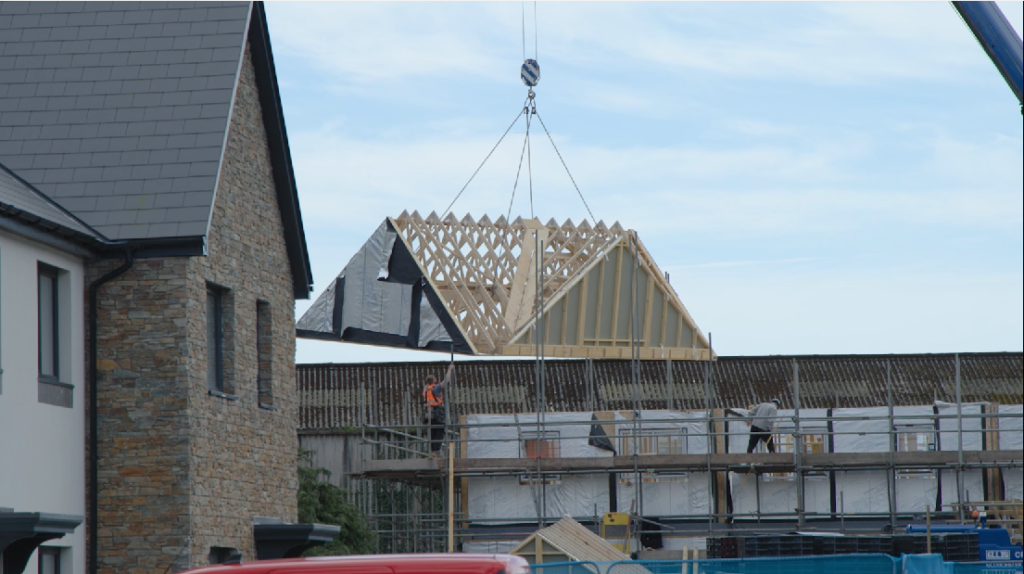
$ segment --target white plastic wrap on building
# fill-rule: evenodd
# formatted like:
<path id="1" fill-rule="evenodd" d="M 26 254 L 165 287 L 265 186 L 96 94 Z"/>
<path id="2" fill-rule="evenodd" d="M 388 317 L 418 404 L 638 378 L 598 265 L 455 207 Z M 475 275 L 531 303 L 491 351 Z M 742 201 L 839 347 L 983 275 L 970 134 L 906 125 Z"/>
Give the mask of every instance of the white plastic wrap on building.
<path id="1" fill-rule="evenodd" d="M 738 516 L 745 514 L 756 516 L 758 512 L 772 514 L 793 514 L 798 505 L 796 476 L 792 473 L 753 474 L 730 472 L 729 477 L 733 512 Z M 827 473 L 810 473 L 805 476 L 804 487 L 804 508 L 806 512 L 830 513 L 831 509 L 831 486 Z M 820 444 L 814 452 L 827 452 L 828 428 L 826 418 L 828 409 L 800 409 L 800 427 L 806 444 Z M 779 410 L 777 423 L 774 431 L 776 452 L 792 453 L 795 442 L 792 437 L 796 429 L 793 410 Z M 744 417 L 728 423 L 729 442 L 728 449 L 730 453 L 745 453 L 751 432 Z M 756 452 L 767 452 L 763 443 L 759 443 Z M 744 415 L 745 410 L 735 410 Z M 804 451 L 814 448 L 809 446 Z"/>
<path id="2" fill-rule="evenodd" d="M 1024 405 L 999 405 L 999 449 L 1004 450 L 1019 450 L 1024 448 Z M 1024 470 L 1017 468 L 1003 469 L 1002 472 L 1005 500 L 1024 500 Z"/>
<path id="3" fill-rule="evenodd" d="M 535 520 L 539 511 L 547 516 L 564 516 L 591 517 L 609 512 L 609 474 L 543 474 L 538 482 L 536 471 L 529 472 L 524 469 L 523 475 L 513 476 L 475 477 L 468 478 L 468 517 L 487 525 Z M 466 418 L 469 425 L 467 454 L 468 458 L 528 458 L 525 443 L 538 437 L 557 441 L 557 457 L 562 458 L 605 458 L 614 456 L 612 451 L 589 445 L 592 424 L 613 431 L 606 434 L 619 454 L 629 448 L 622 441 L 632 440 L 633 421 L 615 412 L 613 420 L 593 420 L 593 412 L 579 413 L 546 413 L 540 425 L 536 415 L 471 415 Z M 706 515 L 710 506 L 707 473 L 642 474 L 642 487 L 633 473 L 618 473 L 615 481 L 618 509 L 624 511 L 630 508 L 639 491 L 643 492 L 643 513 L 648 516 Z M 671 411 L 642 411 L 639 436 L 672 436 L 671 447 L 679 454 L 703 454 L 707 452 L 705 413 L 683 413 Z M 614 438 L 628 433 L 629 438 Z"/>
<path id="4" fill-rule="evenodd" d="M 977 403 L 966 403 L 961 406 L 960 413 L 963 423 L 962 443 L 964 451 L 983 451 L 983 419 L 979 417 L 982 413 L 982 405 Z M 958 431 L 957 408 L 955 404 L 937 403 L 937 410 L 940 418 L 938 422 L 939 434 L 938 451 L 957 451 L 960 440 Z M 984 499 L 984 478 L 982 469 L 962 471 L 963 489 L 962 501 L 979 500 Z M 950 506 L 962 500 L 958 492 L 957 475 L 955 470 L 939 470 L 942 503 L 945 509 L 955 508 Z"/>
<path id="5" fill-rule="evenodd" d="M 647 517 L 669 516 L 706 515 L 710 510 L 709 482 L 708 473 L 697 472 L 679 473 L 641 473 L 639 482 L 636 473 L 618 473 L 618 491 L 617 498 L 619 511 L 628 511 L 637 500 L 635 509 Z M 641 426 L 640 435 L 661 436 L 676 436 L 681 438 L 681 448 L 674 451 L 649 454 L 706 454 L 708 450 L 706 416 L 704 412 L 657 411 L 641 411 Z M 622 443 L 632 440 L 633 420 L 616 413 L 615 419 L 620 423 L 616 434 L 628 435 L 618 439 L 617 452 L 621 454 L 632 453 L 631 446 Z M 638 495 L 642 491 L 642 505 Z M 650 422 L 652 418 L 660 422 Z"/>
<path id="6" fill-rule="evenodd" d="M 931 406 L 895 407 L 893 411 L 895 436 L 889 434 L 888 407 L 833 410 L 833 451 L 838 453 L 887 452 L 893 451 L 892 438 L 897 440 L 896 450 L 934 450 L 938 448 L 934 414 L 936 410 Z M 890 490 L 887 471 L 836 471 L 837 506 L 840 500 L 846 513 L 865 513 L 888 514 Z M 897 469 L 895 484 L 895 512 L 924 512 L 927 506 L 935 507 L 938 493 L 938 480 L 933 471 L 911 471 Z"/>

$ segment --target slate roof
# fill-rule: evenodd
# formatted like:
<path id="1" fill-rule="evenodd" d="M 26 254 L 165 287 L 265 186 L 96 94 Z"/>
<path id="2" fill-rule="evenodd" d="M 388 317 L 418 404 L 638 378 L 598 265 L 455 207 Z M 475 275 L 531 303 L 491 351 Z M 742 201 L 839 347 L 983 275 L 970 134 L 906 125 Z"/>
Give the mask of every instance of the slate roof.
<path id="1" fill-rule="evenodd" d="M 780 396 L 783 408 L 793 408 L 793 364 L 798 365 L 802 408 L 857 408 L 887 405 L 887 388 L 891 388 L 895 406 L 927 405 L 937 401 L 955 401 L 955 354 L 914 354 L 908 355 L 721 356 L 711 365 L 715 408 L 743 408 Z M 441 377 L 448 362 L 334 364 L 297 364 L 300 430 L 358 427 L 364 424 L 402 426 L 418 424 L 422 403 L 422 382 L 429 373 Z M 633 409 L 630 360 L 596 360 L 559 360 L 546 360 L 546 402 L 549 412 L 584 412 L 596 410 L 629 410 Z M 450 396 L 456 415 L 529 413 L 535 410 L 534 360 L 458 361 Z M 962 400 L 966 402 L 993 402 L 1016 405 L 1024 402 L 1024 356 L 1021 352 L 960 354 Z M 698 410 L 705 409 L 707 361 L 672 361 L 672 388 L 668 384 L 666 361 L 640 360 L 639 374 L 642 409 L 667 409 Z"/>
<path id="2" fill-rule="evenodd" d="M 190 248 L 179 254 L 202 254 L 228 130 L 231 107 L 247 39 L 251 45 L 297 297 L 307 297 L 312 281 L 264 13 L 260 2 L 0 2 L 0 162 L 111 240 L 149 240 L 194 238 Z"/>
<path id="3" fill-rule="evenodd" d="M 29 224 L 60 236 L 86 242 L 101 242 L 105 240 L 102 236 L 4 167 L 0 164 L 0 216 L 14 218 L 21 222 Z"/>

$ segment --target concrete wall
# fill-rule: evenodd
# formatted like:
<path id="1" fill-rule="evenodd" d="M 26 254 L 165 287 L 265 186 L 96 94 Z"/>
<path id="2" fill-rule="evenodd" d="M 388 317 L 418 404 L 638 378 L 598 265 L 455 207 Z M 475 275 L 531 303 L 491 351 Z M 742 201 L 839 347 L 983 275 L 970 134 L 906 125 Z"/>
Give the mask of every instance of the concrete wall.
<path id="1" fill-rule="evenodd" d="M 45 512 L 85 516 L 84 419 L 84 384 L 83 265 L 77 258 L 0 231 L 0 368 L 4 369 L 0 381 L 0 507 L 12 508 L 17 512 Z M 74 385 L 71 408 L 40 403 L 38 399 L 38 347 L 37 266 L 40 261 L 61 270 L 58 279 L 60 382 Z M 62 573 L 83 574 L 85 565 L 85 523 L 72 534 L 45 545 L 64 548 Z M 38 569 L 34 555 L 25 572 L 34 572 Z"/>

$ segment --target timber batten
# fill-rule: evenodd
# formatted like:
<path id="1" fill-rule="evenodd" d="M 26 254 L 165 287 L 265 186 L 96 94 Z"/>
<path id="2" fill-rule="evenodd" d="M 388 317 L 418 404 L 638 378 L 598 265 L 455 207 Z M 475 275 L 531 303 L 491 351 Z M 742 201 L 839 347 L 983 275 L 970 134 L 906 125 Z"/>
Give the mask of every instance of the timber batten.
<path id="1" fill-rule="evenodd" d="M 460 220 L 451 214 L 442 220 L 434 212 L 425 218 L 405 212 L 395 218 L 388 218 L 299 322 L 297 336 L 436 350 L 455 344 L 456 352 L 479 355 L 534 356 L 542 350 L 546 356 L 589 358 L 630 358 L 634 343 L 640 359 L 708 360 L 711 356 L 708 341 L 634 231 L 614 225 L 549 221 L 545 225 L 537 219 L 507 221 L 502 216 L 493 222 L 486 216 L 475 221 L 469 214 Z M 411 310 L 409 320 L 392 321 L 384 332 L 368 332 L 368 324 L 380 325 L 380 321 L 360 321 L 332 306 L 344 304 L 346 292 L 361 295 L 383 289 L 371 285 L 367 272 L 372 258 L 380 268 L 377 281 L 404 282 L 421 291 L 444 328 L 421 329 L 417 312 Z M 417 278 L 393 279 L 386 270 L 396 266 L 391 258 L 410 256 L 398 267 L 415 268 Z M 413 292 L 390 296 L 391 304 L 422 306 L 425 318 L 432 320 L 426 306 Z M 366 267 L 357 277 L 363 287 L 353 287 L 350 268 L 357 263 Z M 388 242 L 389 234 L 396 234 L 402 248 L 394 249 Z"/>

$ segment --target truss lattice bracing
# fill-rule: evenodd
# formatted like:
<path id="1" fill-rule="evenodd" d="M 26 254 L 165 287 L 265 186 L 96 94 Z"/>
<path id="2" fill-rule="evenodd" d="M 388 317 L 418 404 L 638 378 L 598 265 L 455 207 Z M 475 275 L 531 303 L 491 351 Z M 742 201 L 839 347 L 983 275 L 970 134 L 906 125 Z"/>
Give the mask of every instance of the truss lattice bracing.
<path id="1" fill-rule="evenodd" d="M 669 283 L 635 233 L 614 225 L 549 221 L 546 225 L 535 219 L 513 221 L 448 217 L 442 221 L 434 212 L 427 217 L 403 212 L 399 217 L 386 219 L 296 324 L 299 337 L 479 355 L 533 356 L 542 350 L 546 356 L 604 358 L 630 358 L 635 343 L 639 359 L 708 359 L 708 343 Z"/>
<path id="2" fill-rule="evenodd" d="M 543 261 L 543 300 L 542 319 L 546 355 L 555 356 L 629 358 L 632 324 L 636 324 L 641 358 L 707 359 L 709 344 L 634 231 L 624 230 L 616 221 L 613 225 L 549 221 L 517 219 L 509 224 L 502 216 L 493 222 L 486 216 L 477 221 L 467 214 L 461 221 L 451 214 L 442 221 L 434 212 L 425 218 L 404 212 L 390 222 L 477 353 L 528 356 L 537 353 L 538 258 Z M 542 258 L 535 250 L 542 244 Z M 637 274 L 634 290 L 634 268 Z"/>

